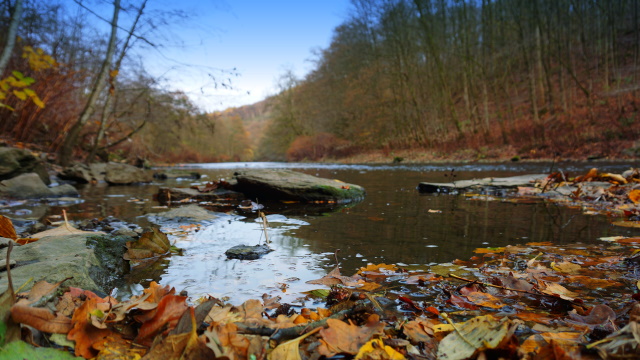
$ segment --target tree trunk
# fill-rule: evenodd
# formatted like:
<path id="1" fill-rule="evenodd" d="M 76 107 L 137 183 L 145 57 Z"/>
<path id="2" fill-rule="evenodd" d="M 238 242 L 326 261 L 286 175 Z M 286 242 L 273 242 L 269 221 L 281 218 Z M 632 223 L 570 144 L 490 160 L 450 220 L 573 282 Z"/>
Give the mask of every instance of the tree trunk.
<path id="1" fill-rule="evenodd" d="M 13 10 L 7 35 L 7 39 L 6 44 L 0 56 L 0 77 L 2 76 L 7 66 L 15 45 L 16 35 L 18 27 L 23 10 L 23 0 L 17 0 Z"/>
<path id="2" fill-rule="evenodd" d="M 118 17 L 120 9 L 120 0 L 114 0 L 114 7 L 113 18 L 111 22 L 111 33 L 106 54 L 99 73 L 97 77 L 86 104 L 83 110 L 77 120 L 71 128 L 68 133 L 59 152 L 59 163 L 63 166 L 68 166 L 72 156 L 74 148 L 77 142 L 82 129 L 91 117 L 95 111 L 97 99 L 104 88 L 108 77 L 113 56 L 115 52 L 117 36 L 118 22 Z"/>

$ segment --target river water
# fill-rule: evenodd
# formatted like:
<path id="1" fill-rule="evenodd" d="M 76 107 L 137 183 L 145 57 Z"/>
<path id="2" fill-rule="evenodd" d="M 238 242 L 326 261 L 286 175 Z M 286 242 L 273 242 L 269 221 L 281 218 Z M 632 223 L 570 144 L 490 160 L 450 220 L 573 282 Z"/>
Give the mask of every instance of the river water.
<path id="1" fill-rule="evenodd" d="M 578 175 L 597 165 L 599 170 L 619 173 L 639 163 L 544 163 L 397 165 L 390 166 L 260 163 L 185 164 L 179 168 L 196 170 L 207 176 L 199 181 L 186 180 L 157 181 L 149 185 L 113 187 L 102 185 L 84 185 L 79 187 L 84 202 L 32 209 L 33 213 L 45 211 L 43 215 L 60 214 L 62 209 L 66 209 L 71 219 L 100 218 L 112 216 L 144 226 L 151 224 L 146 214 L 164 211 L 153 198 L 160 186 L 189 186 L 195 183 L 231 178 L 235 170 L 246 168 L 287 168 L 326 178 L 333 178 L 363 186 L 367 192 L 366 198 L 358 203 L 328 207 L 296 204 L 264 203 L 269 225 L 269 236 L 275 251 L 258 260 L 249 261 L 227 260 L 223 251 L 237 244 L 255 245 L 265 240 L 256 213 L 225 209 L 210 209 L 224 212 L 216 220 L 203 224 L 198 232 L 180 233 L 180 226 L 190 223 L 165 222 L 161 224 L 184 253 L 165 259 L 155 271 L 131 277 L 131 289 L 123 289 L 124 293 L 135 292 L 152 280 L 186 290 L 194 297 L 209 295 L 230 298 L 235 304 L 250 298 L 257 298 L 264 293 L 281 296 L 291 302 L 303 292 L 320 286 L 306 284 L 307 280 L 318 279 L 335 267 L 334 252 L 339 249 L 338 257 L 343 275 L 352 275 L 358 268 L 370 263 L 398 264 L 407 268 L 427 270 L 427 266 L 472 257 L 477 247 L 491 247 L 547 241 L 559 244 L 597 242 L 599 237 L 616 235 L 639 236 L 640 230 L 612 226 L 608 218 L 601 215 L 584 215 L 580 209 L 541 201 L 516 202 L 512 197 L 496 197 L 441 194 L 421 194 L 415 189 L 419 182 L 444 182 L 489 177 L 501 177 L 561 170 L 567 174 Z"/>

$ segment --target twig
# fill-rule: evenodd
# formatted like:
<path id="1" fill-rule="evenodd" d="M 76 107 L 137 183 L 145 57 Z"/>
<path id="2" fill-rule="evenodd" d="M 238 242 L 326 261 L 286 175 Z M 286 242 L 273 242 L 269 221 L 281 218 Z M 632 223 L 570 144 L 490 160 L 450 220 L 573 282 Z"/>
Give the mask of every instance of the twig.
<path id="1" fill-rule="evenodd" d="M 463 340 L 469 345 L 476 350 L 477 346 L 470 342 L 458 328 L 455 324 L 449 317 L 446 313 L 444 313 L 444 312 L 440 314 L 454 329 Z"/>
<path id="2" fill-rule="evenodd" d="M 270 242 L 268 235 L 268 230 L 267 232 L 268 226 L 268 222 L 266 217 L 263 212 L 262 213 L 260 210 L 259 215 L 262 219 L 263 223 L 263 229 L 265 237 L 265 240 L 266 244 L 269 244 Z"/>

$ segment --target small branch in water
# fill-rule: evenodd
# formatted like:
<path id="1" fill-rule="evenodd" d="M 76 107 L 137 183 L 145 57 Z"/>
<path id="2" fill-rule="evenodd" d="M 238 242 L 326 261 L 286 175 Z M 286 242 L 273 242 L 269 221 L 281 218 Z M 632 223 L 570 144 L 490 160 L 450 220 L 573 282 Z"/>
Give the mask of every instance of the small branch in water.
<path id="1" fill-rule="evenodd" d="M 266 244 L 269 244 L 270 242 L 268 235 L 268 230 L 267 232 L 268 226 L 268 222 L 263 212 L 259 212 L 259 216 L 262 218 L 263 224 L 263 229 L 265 236 L 265 240 Z"/>

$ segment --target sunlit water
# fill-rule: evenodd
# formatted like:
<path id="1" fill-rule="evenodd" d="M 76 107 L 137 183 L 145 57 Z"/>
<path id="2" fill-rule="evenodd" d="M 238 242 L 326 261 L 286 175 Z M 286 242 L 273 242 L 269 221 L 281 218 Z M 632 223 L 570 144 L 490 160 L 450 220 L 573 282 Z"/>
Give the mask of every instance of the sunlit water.
<path id="1" fill-rule="evenodd" d="M 200 231 L 170 236 L 184 252 L 183 256 L 174 255 L 167 259 L 158 272 L 146 278 L 132 277 L 132 282 L 146 284 L 152 280 L 187 291 L 193 298 L 206 295 L 228 297 L 234 303 L 266 294 L 283 296 L 285 300 L 291 301 L 300 296 L 300 292 L 318 288 L 305 282 L 320 278 L 335 266 L 334 253 L 338 248 L 342 274 L 350 275 L 368 263 L 394 263 L 413 269 L 473 256 L 477 247 L 494 247 L 531 242 L 549 241 L 559 244 L 597 242 L 599 237 L 618 235 L 640 235 L 638 230 L 612 226 L 605 216 L 582 215 L 582 210 L 540 201 L 521 203 L 483 198 L 475 199 L 464 195 L 421 194 L 415 189 L 420 181 L 445 182 L 477 178 L 511 176 L 526 173 L 548 173 L 552 164 L 392 165 L 385 166 L 263 163 L 226 163 L 222 164 L 197 164 L 181 167 L 196 169 L 207 176 L 199 181 L 187 180 L 157 181 L 150 185 L 112 187 L 104 185 L 79 187 L 84 202 L 44 206 L 23 205 L 4 209 L 10 216 L 39 217 L 49 214 L 59 214 L 64 207 L 72 219 L 114 217 L 145 226 L 153 223 L 146 214 L 164 211 L 153 198 L 160 186 L 189 186 L 195 183 L 231 178 L 235 170 L 246 168 L 288 168 L 323 177 L 334 178 L 363 186 L 368 194 L 362 202 L 345 205 L 326 206 L 272 203 L 266 202 L 264 212 L 268 214 L 270 245 L 275 251 L 255 261 L 226 260 L 224 251 L 238 244 L 254 245 L 265 241 L 261 224 L 255 213 L 244 213 L 234 210 L 209 208 L 215 211 L 227 211 L 213 221 L 203 224 Z M 638 163 L 565 164 L 553 165 L 553 169 L 576 175 L 596 166 L 601 170 L 619 173 Z M 170 221 L 158 224 L 171 233 L 180 226 L 190 223 Z"/>

